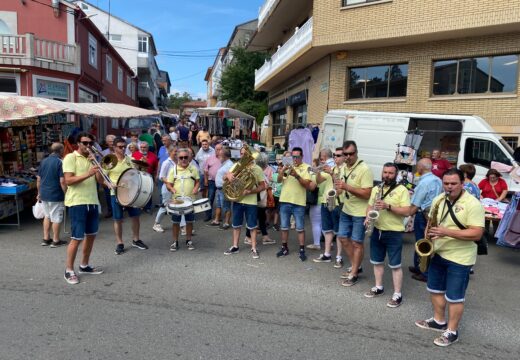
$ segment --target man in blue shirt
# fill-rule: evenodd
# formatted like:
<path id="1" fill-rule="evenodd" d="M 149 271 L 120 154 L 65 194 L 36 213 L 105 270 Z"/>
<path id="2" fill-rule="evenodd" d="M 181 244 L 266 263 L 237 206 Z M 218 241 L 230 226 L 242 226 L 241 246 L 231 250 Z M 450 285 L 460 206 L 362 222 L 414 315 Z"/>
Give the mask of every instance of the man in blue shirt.
<path id="1" fill-rule="evenodd" d="M 441 180 L 431 172 L 432 168 L 432 164 L 431 160 L 427 158 L 422 158 L 417 164 L 416 170 L 420 176 L 411 201 L 411 215 L 415 214 L 414 225 L 414 230 L 416 242 L 424 238 L 425 229 L 427 224 L 429 211 L 432 204 L 433 199 L 442 192 L 443 188 Z M 419 256 L 414 251 L 414 265 L 409 267 L 409 270 L 413 273 L 412 277 L 416 280 L 423 281 L 427 281 L 427 272 L 423 274 L 419 269 Z"/>
<path id="2" fill-rule="evenodd" d="M 170 136 L 168 134 L 164 134 L 161 139 L 163 144 L 159 149 L 157 156 L 158 155 L 159 164 L 157 168 L 157 177 L 156 175 L 158 189 L 161 190 L 162 188 L 163 183 L 159 176 L 163 162 L 169 158 L 169 149 L 172 145 L 172 141 Z M 160 204 L 163 204 L 162 195 L 160 192 Z"/>
<path id="3" fill-rule="evenodd" d="M 53 248 L 66 244 L 66 242 L 59 239 L 60 225 L 63 221 L 64 209 L 64 194 L 66 190 L 61 158 L 63 154 L 64 146 L 60 143 L 53 143 L 51 146 L 51 154 L 41 162 L 38 172 L 37 179 L 37 188 L 38 192 L 37 199 L 42 202 L 45 215 L 43 222 L 43 239 L 41 245 Z M 53 240 L 50 240 L 50 234 L 51 224 L 53 233 Z"/>

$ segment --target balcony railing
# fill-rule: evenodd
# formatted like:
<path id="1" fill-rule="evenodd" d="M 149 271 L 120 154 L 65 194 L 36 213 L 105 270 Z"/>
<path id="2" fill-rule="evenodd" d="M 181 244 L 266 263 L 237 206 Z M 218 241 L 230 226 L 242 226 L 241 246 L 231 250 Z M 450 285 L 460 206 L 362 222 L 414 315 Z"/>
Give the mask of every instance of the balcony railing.
<path id="1" fill-rule="evenodd" d="M 312 43 L 313 19 L 312 17 L 300 28 L 296 28 L 295 33 L 283 46 L 279 47 L 270 60 L 266 61 L 262 67 L 255 72 L 255 86 L 257 86 L 270 76 L 279 70 L 291 60 L 300 51 Z"/>
<path id="2" fill-rule="evenodd" d="M 9 65 L 20 65 L 41 67 L 75 73 L 79 73 L 80 66 L 79 47 L 75 45 L 66 44 L 54 41 L 36 38 L 33 34 L 26 34 L 24 35 L 0 35 L 0 64 Z"/>
<path id="3" fill-rule="evenodd" d="M 258 22 L 258 28 L 260 28 L 265 20 L 266 20 L 268 16 L 271 11 L 276 5 L 280 0 L 265 0 L 264 4 L 260 7 L 259 11 Z"/>

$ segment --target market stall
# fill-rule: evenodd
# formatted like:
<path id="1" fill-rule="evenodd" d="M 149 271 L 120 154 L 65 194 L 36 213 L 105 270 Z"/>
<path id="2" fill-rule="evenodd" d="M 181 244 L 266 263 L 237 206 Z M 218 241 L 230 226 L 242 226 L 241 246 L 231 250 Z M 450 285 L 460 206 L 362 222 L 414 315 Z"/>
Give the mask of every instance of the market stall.
<path id="1" fill-rule="evenodd" d="M 255 117 L 238 110 L 230 108 L 218 107 L 197 108 L 191 118 L 197 119 L 198 125 L 206 128 L 211 135 L 222 136 L 228 138 L 245 139 L 250 140 L 253 127 L 255 121 Z"/>

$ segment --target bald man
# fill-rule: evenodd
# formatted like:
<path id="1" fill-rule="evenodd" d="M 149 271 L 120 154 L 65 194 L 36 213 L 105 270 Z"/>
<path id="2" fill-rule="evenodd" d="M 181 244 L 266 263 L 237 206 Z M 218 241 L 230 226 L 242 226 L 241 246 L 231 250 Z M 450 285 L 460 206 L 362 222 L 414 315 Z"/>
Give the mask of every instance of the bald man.
<path id="1" fill-rule="evenodd" d="M 410 215 L 415 214 L 414 225 L 414 230 L 416 242 L 424 237 L 425 230 L 428 220 L 428 216 L 433 199 L 442 192 L 442 181 L 432 173 L 432 161 L 427 158 L 423 158 L 417 163 L 416 170 L 420 176 L 411 201 Z M 409 267 L 409 270 L 413 273 L 412 277 L 416 280 L 423 281 L 427 281 L 427 273 L 421 273 L 419 269 L 419 256 L 414 252 L 414 265 Z"/>

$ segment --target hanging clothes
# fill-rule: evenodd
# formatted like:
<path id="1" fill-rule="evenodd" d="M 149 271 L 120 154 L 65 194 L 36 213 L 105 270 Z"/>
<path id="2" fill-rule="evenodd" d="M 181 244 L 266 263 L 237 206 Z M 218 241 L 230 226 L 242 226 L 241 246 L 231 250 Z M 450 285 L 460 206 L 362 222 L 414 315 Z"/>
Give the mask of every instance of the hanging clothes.
<path id="1" fill-rule="evenodd" d="M 318 126 L 314 126 L 311 131 L 314 142 L 316 144 L 319 134 L 319 132 L 320 130 Z"/>
<path id="2" fill-rule="evenodd" d="M 497 245 L 508 247 L 512 246 L 506 242 L 505 242 L 504 238 L 507 232 L 511 228 L 513 218 L 515 214 L 518 210 L 520 206 L 520 192 L 517 192 L 512 198 L 506 209 L 498 227 L 497 231 L 495 232 L 495 236 L 498 240 L 497 241 Z"/>
<path id="3" fill-rule="evenodd" d="M 289 137 L 289 150 L 291 150 L 295 147 L 300 147 L 303 151 L 303 162 L 307 164 L 312 164 L 312 154 L 314 150 L 315 145 L 313 137 L 311 132 L 307 127 L 302 129 L 294 129 L 290 132 Z"/>

